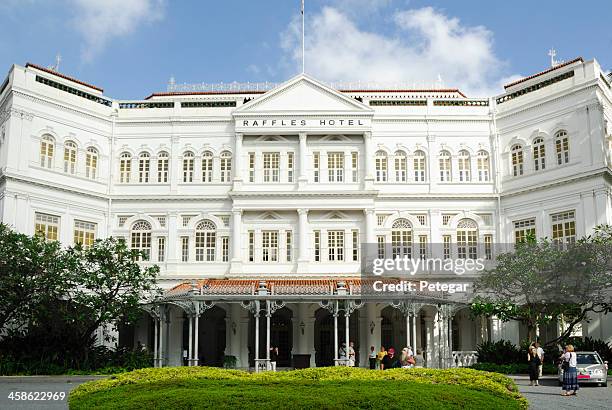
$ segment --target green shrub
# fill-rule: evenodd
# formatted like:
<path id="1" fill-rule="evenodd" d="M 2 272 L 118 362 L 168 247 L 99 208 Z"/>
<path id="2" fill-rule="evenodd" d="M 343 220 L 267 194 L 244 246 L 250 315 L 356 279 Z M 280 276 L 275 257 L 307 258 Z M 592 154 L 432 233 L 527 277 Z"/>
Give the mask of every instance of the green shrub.
<path id="1" fill-rule="evenodd" d="M 225 355 L 223 359 L 223 367 L 229 369 L 235 369 L 237 364 L 237 357 L 232 355 Z"/>
<path id="2" fill-rule="evenodd" d="M 496 342 L 485 342 L 477 346 L 477 352 L 478 362 L 493 363 L 498 365 L 520 363 L 526 361 L 526 355 L 522 355 L 520 350 L 513 344 L 509 341 L 505 340 L 501 340 Z"/>
<path id="3" fill-rule="evenodd" d="M 250 373 L 243 371 L 201 367 L 143 369 L 117 375 L 110 378 L 82 384 L 70 394 L 69 403 L 71 409 L 92 408 L 135 408 L 158 407 L 162 403 L 165 408 L 328 408 L 387 408 L 391 407 L 416 408 L 462 408 L 479 409 L 506 408 L 527 409 L 527 402 L 520 394 L 514 382 L 506 376 L 469 369 L 394 369 L 386 371 L 373 371 L 365 369 L 341 367 L 315 368 L 281 372 Z"/>

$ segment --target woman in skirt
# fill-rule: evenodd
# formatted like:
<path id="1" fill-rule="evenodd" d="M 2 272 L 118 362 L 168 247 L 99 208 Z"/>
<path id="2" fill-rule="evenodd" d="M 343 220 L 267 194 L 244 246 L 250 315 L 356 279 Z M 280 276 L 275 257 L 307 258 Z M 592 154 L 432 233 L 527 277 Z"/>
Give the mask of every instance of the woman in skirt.
<path id="1" fill-rule="evenodd" d="M 574 348 L 571 344 L 566 346 L 565 353 L 561 355 L 562 364 L 563 370 L 563 385 L 562 389 L 563 391 L 561 395 L 565 396 L 576 395 L 577 391 L 579 388 L 577 374 L 577 359 L 575 351 L 574 353 Z"/>
<path id="2" fill-rule="evenodd" d="M 530 381 L 531 386 L 539 386 L 539 366 L 541 362 L 536 348 L 532 345 L 529 349 L 528 356 L 529 373 Z"/>

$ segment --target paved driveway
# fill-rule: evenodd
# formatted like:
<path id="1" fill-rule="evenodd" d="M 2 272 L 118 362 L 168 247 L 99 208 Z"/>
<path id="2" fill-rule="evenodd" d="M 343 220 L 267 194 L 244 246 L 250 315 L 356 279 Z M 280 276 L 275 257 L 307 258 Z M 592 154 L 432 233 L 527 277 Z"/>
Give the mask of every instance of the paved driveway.
<path id="1" fill-rule="evenodd" d="M 67 409 L 67 397 L 69 392 L 77 386 L 87 381 L 98 379 L 108 376 L 30 376 L 26 377 L 16 376 L 9 376 L 7 377 L 0 377 L 0 409 L 4 410 L 23 409 L 31 410 L 32 409 Z M 11 392 L 14 394 L 18 392 L 40 392 L 65 393 L 63 400 L 39 400 L 35 401 L 31 400 L 12 400 L 8 398 Z"/>
<path id="2" fill-rule="evenodd" d="M 540 382 L 540 386 L 530 386 L 528 377 L 524 376 L 512 376 L 518 386 L 520 391 L 530 404 L 530 409 L 540 410 L 543 409 L 560 410 L 571 409 L 610 409 L 612 401 L 612 378 L 608 378 L 608 387 L 585 386 L 581 386 L 576 396 L 565 397 L 561 396 L 561 387 L 559 386 L 556 378 L 546 376 Z"/>

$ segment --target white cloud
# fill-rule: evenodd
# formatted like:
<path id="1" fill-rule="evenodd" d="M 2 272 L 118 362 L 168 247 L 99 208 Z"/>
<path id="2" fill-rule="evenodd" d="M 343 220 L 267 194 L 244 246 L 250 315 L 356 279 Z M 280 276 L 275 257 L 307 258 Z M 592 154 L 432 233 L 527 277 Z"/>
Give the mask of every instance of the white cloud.
<path id="1" fill-rule="evenodd" d="M 306 34 L 306 72 L 324 81 L 355 81 L 414 82 L 417 86 L 432 85 L 440 74 L 446 87 L 457 87 L 472 95 L 488 95 L 501 91 L 499 84 L 503 77 L 509 76 L 504 71 L 505 64 L 497 58 L 493 50 L 493 34 L 483 26 L 469 27 L 464 25 L 456 18 L 449 17 L 430 7 L 398 11 L 394 13 L 392 21 L 392 34 L 384 34 L 360 29 L 355 21 L 347 14 L 334 7 L 325 7 L 318 13 L 309 16 Z M 290 23 L 281 40 L 281 46 L 285 52 L 284 66 L 287 71 L 297 72 L 296 67 L 301 64 L 300 23 L 296 18 Z"/>
<path id="2" fill-rule="evenodd" d="M 82 54 L 84 61 L 90 61 L 103 50 L 112 39 L 128 35 L 135 31 L 140 25 L 157 21 L 163 19 L 165 10 L 165 0 L 71 0 L 75 7 L 75 14 L 74 23 L 84 40 Z"/>

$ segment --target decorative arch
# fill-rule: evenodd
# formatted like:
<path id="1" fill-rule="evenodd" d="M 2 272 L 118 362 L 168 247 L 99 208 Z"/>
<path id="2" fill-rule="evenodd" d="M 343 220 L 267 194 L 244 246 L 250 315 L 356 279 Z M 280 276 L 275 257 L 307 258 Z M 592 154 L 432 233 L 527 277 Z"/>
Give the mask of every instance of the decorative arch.
<path id="1" fill-rule="evenodd" d="M 462 212 L 453 216 L 450 220 L 448 225 L 452 230 L 456 230 L 460 221 L 465 219 L 469 219 L 475 222 L 478 228 L 486 225 L 483 219 L 478 215 L 474 213 L 470 212 Z"/>

